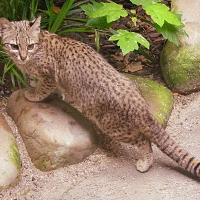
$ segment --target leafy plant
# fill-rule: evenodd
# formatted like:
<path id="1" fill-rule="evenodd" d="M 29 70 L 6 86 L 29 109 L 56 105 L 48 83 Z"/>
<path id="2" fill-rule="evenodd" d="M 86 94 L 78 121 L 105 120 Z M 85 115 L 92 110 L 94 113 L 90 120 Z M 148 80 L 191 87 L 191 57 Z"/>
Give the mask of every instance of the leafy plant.
<path id="1" fill-rule="evenodd" d="M 187 35 L 183 29 L 184 25 L 181 22 L 179 16 L 169 11 L 169 8 L 165 5 L 160 3 L 162 0 L 129 0 L 134 4 L 138 6 L 142 6 L 143 10 L 150 16 L 153 22 L 147 20 L 137 16 L 136 12 L 134 11 L 129 12 L 124 9 L 123 6 L 113 2 L 107 3 L 100 3 L 93 1 L 89 4 L 81 6 L 85 13 L 89 18 L 87 25 L 94 28 L 109 29 L 110 33 L 114 34 L 108 39 L 112 41 L 118 40 L 117 44 L 121 49 L 124 55 L 131 51 L 138 50 L 140 47 L 138 43 L 142 45 L 147 48 L 149 48 L 149 42 L 139 34 L 137 33 L 125 30 L 113 30 L 111 27 L 113 22 L 117 20 L 121 17 L 130 17 L 130 18 L 134 26 L 137 22 L 138 18 L 143 21 L 154 27 L 158 32 L 162 34 L 164 38 L 178 45 L 178 34 Z"/>
<path id="2" fill-rule="evenodd" d="M 71 7 L 73 5 L 74 1 L 74 0 L 65 1 L 65 2 L 60 10 L 55 13 L 55 9 L 53 2 L 53 0 L 49 1 L 50 0 L 45 0 L 45 1 L 47 7 L 47 11 L 43 11 L 43 16 L 44 20 L 46 17 L 47 27 L 48 31 L 55 33 L 58 29 L 63 21 L 63 20 Z"/>
<path id="3" fill-rule="evenodd" d="M 33 20 L 35 16 L 37 9 L 39 0 L 15 0 L 9 1 L 5 0 L 1 0 L 0 3 L 0 17 L 4 17 L 12 21 L 16 20 L 23 19 Z"/>
<path id="4" fill-rule="evenodd" d="M 83 32 L 94 31 L 89 28 L 84 27 L 84 26 L 87 21 L 86 19 L 78 18 L 68 18 L 68 16 L 81 12 L 82 10 L 78 7 L 83 4 L 87 2 L 89 2 L 89 0 L 77 1 L 79 2 L 75 3 L 75 0 L 69 0 L 64 3 L 61 8 L 57 8 L 53 3 L 53 0 L 49 1 L 50 0 L 45 0 L 47 8 L 47 10 L 39 10 L 42 14 L 42 28 L 46 29 L 51 32 L 56 33 L 61 35 L 70 32 Z"/>

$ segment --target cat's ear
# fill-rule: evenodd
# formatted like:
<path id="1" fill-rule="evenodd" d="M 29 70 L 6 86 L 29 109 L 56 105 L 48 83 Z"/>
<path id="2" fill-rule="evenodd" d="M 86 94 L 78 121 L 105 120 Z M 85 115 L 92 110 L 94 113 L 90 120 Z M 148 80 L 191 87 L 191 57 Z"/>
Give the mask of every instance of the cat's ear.
<path id="1" fill-rule="evenodd" d="M 41 16 L 38 16 L 36 19 L 31 22 L 30 23 L 30 27 L 31 25 L 30 30 L 31 32 L 35 34 L 39 34 L 40 32 L 40 28 Z"/>
<path id="2" fill-rule="evenodd" d="M 5 18 L 0 18 L 0 36 L 1 38 L 3 36 L 3 32 L 7 31 L 11 29 L 12 29 L 12 23 L 8 20 Z"/>

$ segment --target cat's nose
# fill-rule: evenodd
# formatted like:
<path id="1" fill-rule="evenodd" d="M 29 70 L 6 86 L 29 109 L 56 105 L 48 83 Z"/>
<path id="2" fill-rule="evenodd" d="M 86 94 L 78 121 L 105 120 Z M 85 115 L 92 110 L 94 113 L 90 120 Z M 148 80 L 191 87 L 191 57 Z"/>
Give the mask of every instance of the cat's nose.
<path id="1" fill-rule="evenodd" d="M 23 61 L 27 59 L 27 53 L 23 52 L 18 53 L 20 54 L 20 59 Z"/>
<path id="2" fill-rule="evenodd" d="M 27 56 L 24 56 L 20 55 L 21 60 L 24 60 L 22 61 L 26 60 Z"/>
<path id="3" fill-rule="evenodd" d="M 20 47 L 19 52 L 20 58 L 23 62 L 24 61 L 27 59 L 27 51 L 22 47 Z"/>

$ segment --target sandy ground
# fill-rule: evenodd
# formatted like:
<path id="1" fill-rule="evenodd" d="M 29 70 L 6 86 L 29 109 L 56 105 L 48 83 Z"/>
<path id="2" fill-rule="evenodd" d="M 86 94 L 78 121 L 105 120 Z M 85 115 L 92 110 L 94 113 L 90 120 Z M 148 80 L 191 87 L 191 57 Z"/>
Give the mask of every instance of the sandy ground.
<path id="1" fill-rule="evenodd" d="M 49 172 L 42 172 L 36 169 L 31 162 L 20 136 L 15 127 L 13 126 L 14 133 L 17 140 L 21 157 L 22 166 L 21 173 L 21 179 L 18 184 L 14 187 L 0 192 L 0 200 L 27 200 L 31 199 L 38 200 L 125 200 L 154 200 L 158 199 L 167 200 L 200 200 L 200 182 L 192 176 L 182 170 L 166 156 L 164 155 L 154 146 L 154 155 L 155 159 L 152 168 L 146 173 L 141 174 L 135 170 L 135 162 L 137 158 L 137 150 L 132 147 L 124 144 L 123 148 L 118 156 L 114 156 L 112 153 L 97 149 L 95 153 L 89 157 L 82 163 L 61 168 L 57 170 Z M 175 97 L 175 102 L 173 111 L 169 120 L 167 130 L 179 144 L 194 155 L 200 158 L 199 148 L 200 150 L 200 92 L 186 96 L 179 96 Z"/>

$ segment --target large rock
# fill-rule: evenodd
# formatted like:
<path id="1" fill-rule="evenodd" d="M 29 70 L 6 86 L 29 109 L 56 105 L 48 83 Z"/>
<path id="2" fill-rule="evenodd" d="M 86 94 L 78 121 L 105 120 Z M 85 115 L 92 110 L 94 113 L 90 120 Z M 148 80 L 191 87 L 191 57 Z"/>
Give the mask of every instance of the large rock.
<path id="1" fill-rule="evenodd" d="M 56 98 L 44 103 L 42 102 L 38 103 L 30 102 L 24 98 L 24 92 L 22 89 L 21 91 L 17 91 L 12 94 L 8 102 L 7 112 L 14 120 L 17 126 L 33 163 L 37 168 L 43 171 L 51 170 L 66 165 L 78 163 L 93 152 L 96 146 L 95 141 L 93 124 L 86 119 L 83 115 L 62 100 Z"/>
<path id="2" fill-rule="evenodd" d="M 170 115 L 173 105 L 173 97 L 171 92 L 165 87 L 155 82 L 148 79 L 129 74 L 124 74 L 128 77 L 135 82 L 141 93 L 145 99 L 149 106 L 149 109 L 150 111 L 159 123 L 164 127 L 166 127 L 168 119 L 169 119 Z"/>
<path id="3" fill-rule="evenodd" d="M 182 21 L 185 25 L 185 31 L 188 33 L 189 37 L 183 36 L 179 36 L 179 44 L 178 46 L 168 41 L 165 46 L 161 55 L 160 63 L 164 78 L 167 84 L 172 90 L 172 91 L 177 92 L 183 94 L 187 94 L 196 91 L 200 90 L 200 22 L 199 24 L 200 14 L 199 9 L 200 5 L 200 1 L 196 0 L 186 1 L 188 0 L 172 0 L 171 4 L 171 8 L 173 12 L 182 14 Z"/>
<path id="4" fill-rule="evenodd" d="M 1 113 L 0 116 L 0 139 L 1 143 L 0 148 L 0 190 L 7 188 L 16 184 L 19 179 L 20 173 L 20 156 L 18 151 L 17 144 L 12 132 L 3 115 Z"/>

